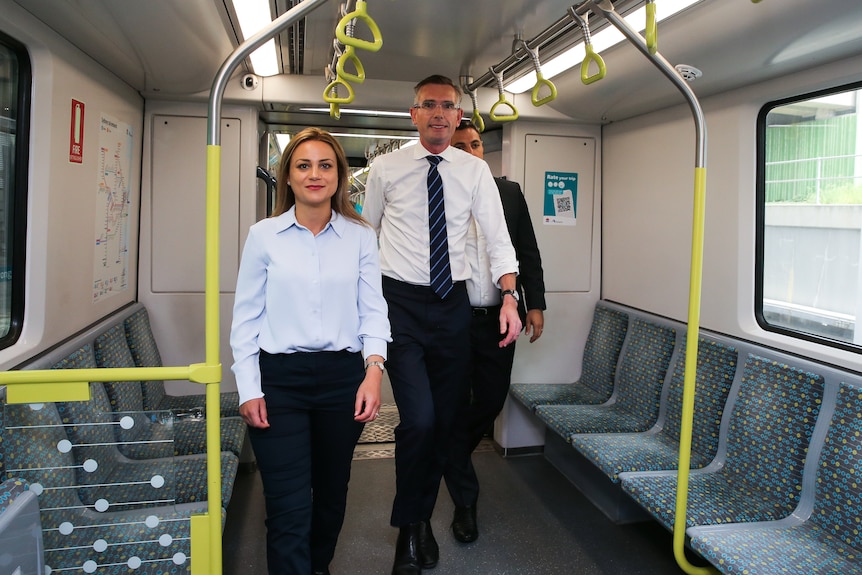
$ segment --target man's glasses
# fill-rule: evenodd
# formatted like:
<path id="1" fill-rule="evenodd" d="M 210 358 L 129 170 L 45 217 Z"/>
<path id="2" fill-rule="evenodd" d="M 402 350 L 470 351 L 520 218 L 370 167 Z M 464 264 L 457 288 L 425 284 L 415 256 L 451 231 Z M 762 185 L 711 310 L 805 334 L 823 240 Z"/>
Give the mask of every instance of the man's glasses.
<path id="1" fill-rule="evenodd" d="M 434 101 L 424 101 L 418 104 L 413 105 L 413 108 L 422 110 L 430 113 L 434 111 L 439 107 L 444 112 L 453 112 L 459 109 L 459 106 L 453 102 L 447 101 L 439 103 Z"/>

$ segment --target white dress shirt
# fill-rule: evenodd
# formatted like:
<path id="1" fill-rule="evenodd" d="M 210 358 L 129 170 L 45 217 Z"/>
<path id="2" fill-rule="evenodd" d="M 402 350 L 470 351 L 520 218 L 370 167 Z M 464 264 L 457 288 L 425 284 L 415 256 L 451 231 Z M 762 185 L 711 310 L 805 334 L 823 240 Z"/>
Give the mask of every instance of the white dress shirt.
<path id="1" fill-rule="evenodd" d="M 466 286 L 471 307 L 490 307 L 501 305 L 502 301 L 500 289 L 495 283 L 490 270 L 486 239 L 480 227 L 473 221 L 468 232 L 465 251 L 466 257 L 471 269 L 471 276 L 466 282 Z"/>
<path id="2" fill-rule="evenodd" d="M 387 342 L 391 341 L 387 305 L 383 297 L 376 234 L 371 228 L 333 213 L 329 223 L 317 236 L 296 222 L 294 208 L 277 217 L 265 219 L 251 226 L 243 251 L 238 275 L 230 341 L 234 357 L 233 371 L 236 377 L 240 403 L 262 396 L 258 358 L 260 349 L 274 354 L 284 353 L 345 350 L 386 357 Z"/>
<path id="3" fill-rule="evenodd" d="M 429 163 L 425 158 L 431 154 L 420 143 L 376 158 L 372 164 L 366 183 L 366 192 L 363 214 L 379 233 L 381 270 L 384 275 L 414 285 L 430 285 L 427 177 Z M 490 170 L 484 161 L 453 147 L 449 147 L 438 155 L 444 159 L 437 167 L 443 183 L 450 263 L 453 281 L 467 280 L 472 275 L 465 254 L 467 235 L 472 217 L 476 219 L 487 237 L 490 268 L 494 283 L 499 286 L 499 278 L 505 274 L 518 272 L 516 256 L 510 240 L 498 191 Z"/>

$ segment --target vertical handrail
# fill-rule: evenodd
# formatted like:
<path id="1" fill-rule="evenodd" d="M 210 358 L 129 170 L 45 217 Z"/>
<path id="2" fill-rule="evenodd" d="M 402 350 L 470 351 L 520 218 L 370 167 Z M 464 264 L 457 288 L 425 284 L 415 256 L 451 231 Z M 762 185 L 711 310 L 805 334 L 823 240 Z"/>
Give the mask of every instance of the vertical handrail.
<path id="1" fill-rule="evenodd" d="M 707 141 L 705 119 L 697 97 L 679 73 L 657 50 L 653 53 L 644 38 L 617 13 L 610 0 L 590 0 L 588 4 L 594 12 L 600 12 L 680 90 L 689 104 L 694 118 L 696 133 L 696 148 L 691 261 L 684 380 L 683 402 L 681 424 L 676 507 L 673 535 L 674 556 L 682 570 L 691 575 L 704 575 L 718 573 L 713 567 L 699 567 L 691 564 L 685 555 L 685 536 L 695 390 L 703 258 L 703 242 L 705 211 L 706 151 Z"/>
<path id="2" fill-rule="evenodd" d="M 206 401 L 207 407 L 207 464 L 208 486 L 208 536 L 205 540 L 203 533 L 196 534 L 195 526 L 200 522 L 192 524 L 192 545 L 198 542 L 201 547 L 209 549 L 209 565 L 192 560 L 192 575 L 222 575 L 221 517 L 220 419 L 219 298 L 219 279 L 220 163 L 221 105 L 228 80 L 243 60 L 269 40 L 327 0 L 305 0 L 286 12 L 236 48 L 228 57 L 217 72 L 212 85 L 208 106 L 207 134 L 206 201 L 205 334 L 206 360 L 207 366 L 219 366 L 219 377 L 207 385 Z"/>

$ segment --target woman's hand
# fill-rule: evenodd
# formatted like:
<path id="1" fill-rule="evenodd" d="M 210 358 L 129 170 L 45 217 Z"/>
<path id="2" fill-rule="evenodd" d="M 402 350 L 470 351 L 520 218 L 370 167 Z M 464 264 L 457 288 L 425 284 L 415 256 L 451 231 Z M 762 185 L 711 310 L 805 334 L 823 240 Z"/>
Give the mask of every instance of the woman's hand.
<path id="1" fill-rule="evenodd" d="M 264 398 L 255 398 L 247 401 L 240 405 L 239 410 L 240 414 L 245 422 L 252 427 L 264 429 L 270 426 L 268 422 L 266 406 Z"/>
<path id="2" fill-rule="evenodd" d="M 369 366 L 366 370 L 366 375 L 357 392 L 356 397 L 354 419 L 358 422 L 366 423 L 375 420 L 379 414 L 381 391 L 381 384 L 383 375 L 383 371 L 376 366 Z M 380 356 L 370 356 L 369 360 L 374 358 Z M 381 357 L 378 361 L 384 361 Z"/>

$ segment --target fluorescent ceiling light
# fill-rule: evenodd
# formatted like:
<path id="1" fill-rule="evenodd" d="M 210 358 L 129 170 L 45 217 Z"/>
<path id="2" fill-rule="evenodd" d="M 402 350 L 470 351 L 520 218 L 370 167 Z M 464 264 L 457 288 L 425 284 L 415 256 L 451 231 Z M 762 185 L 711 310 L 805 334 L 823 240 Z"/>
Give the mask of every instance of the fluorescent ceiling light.
<path id="1" fill-rule="evenodd" d="M 233 2 L 243 37 L 246 41 L 272 22 L 269 4 L 268 0 L 235 0 Z M 280 73 L 274 39 L 271 39 L 250 55 L 254 73 L 260 76 L 270 76 Z"/>
<path id="2" fill-rule="evenodd" d="M 575 66 L 580 66 L 586 55 L 584 44 L 580 42 L 565 52 L 541 65 L 543 77 L 549 79 Z M 599 53 L 625 40 L 624 35 L 612 25 L 595 34 L 591 34 L 592 47 L 595 52 Z M 656 3 L 656 20 L 660 21 L 668 18 L 696 3 L 701 0 L 665 0 Z M 518 94 L 530 90 L 536 85 L 536 73 L 533 71 L 509 84 L 505 88 L 509 93 Z M 646 27 L 646 7 L 641 7 L 625 17 L 626 22 L 636 30 L 644 31 Z"/>
<path id="3" fill-rule="evenodd" d="M 339 108 L 340 114 L 371 116 L 404 117 L 410 117 L 410 113 L 408 112 L 385 111 L 381 110 L 367 110 L 344 108 Z M 308 108 L 300 108 L 300 112 L 330 113 L 330 108 L 328 107 L 322 108 L 310 107 Z"/>

